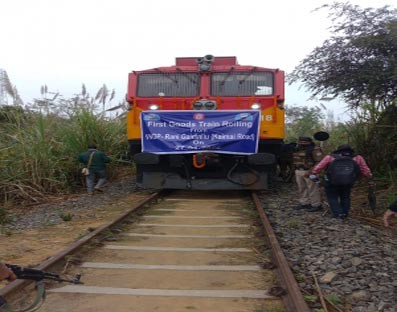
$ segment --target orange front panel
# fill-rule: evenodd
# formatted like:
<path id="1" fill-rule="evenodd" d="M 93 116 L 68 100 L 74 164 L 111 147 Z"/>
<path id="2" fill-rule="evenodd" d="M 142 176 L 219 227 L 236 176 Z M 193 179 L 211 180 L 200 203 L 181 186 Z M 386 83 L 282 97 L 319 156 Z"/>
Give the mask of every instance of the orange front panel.
<path id="1" fill-rule="evenodd" d="M 277 108 L 271 107 L 261 111 L 260 134 L 260 139 L 284 139 L 284 110 Z M 141 139 L 141 135 L 140 122 L 139 115 L 142 110 L 138 109 L 131 109 L 127 114 L 127 135 L 129 140 L 134 139 Z"/>
<path id="2" fill-rule="evenodd" d="M 271 107 L 261 111 L 260 135 L 260 139 L 284 139 L 284 110 L 277 107 Z"/>
<path id="3" fill-rule="evenodd" d="M 141 135 L 140 122 L 139 115 L 141 110 L 133 109 L 131 109 L 127 114 L 127 134 L 128 140 L 137 139 L 141 139 Z"/>

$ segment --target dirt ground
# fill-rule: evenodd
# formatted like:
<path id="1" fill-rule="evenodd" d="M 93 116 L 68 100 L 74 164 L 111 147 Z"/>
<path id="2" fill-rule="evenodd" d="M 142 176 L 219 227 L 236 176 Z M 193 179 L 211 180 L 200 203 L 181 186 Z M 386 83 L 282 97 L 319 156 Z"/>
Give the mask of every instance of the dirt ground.
<path id="1" fill-rule="evenodd" d="M 12 210 L 11 217 L 13 221 L 0 227 L 0 259 L 8 263 L 29 266 L 37 265 L 56 253 L 62 250 L 92 230 L 112 220 L 116 216 L 129 209 L 148 194 L 147 192 L 134 192 L 130 178 L 116 183 L 107 188 L 105 193 L 92 196 L 84 194 L 77 194 L 72 196 L 53 198 L 47 203 L 41 205 L 16 208 Z"/>

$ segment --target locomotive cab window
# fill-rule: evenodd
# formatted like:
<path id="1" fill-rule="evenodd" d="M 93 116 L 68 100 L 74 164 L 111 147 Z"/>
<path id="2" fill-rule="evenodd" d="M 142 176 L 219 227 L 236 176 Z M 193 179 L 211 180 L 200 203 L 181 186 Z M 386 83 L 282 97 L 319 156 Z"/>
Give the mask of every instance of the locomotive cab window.
<path id="1" fill-rule="evenodd" d="M 154 73 L 140 74 L 138 78 L 138 84 L 137 95 L 141 97 L 156 97 L 160 95 L 167 97 L 193 97 L 199 95 L 199 75 L 196 73 L 162 73 Z"/>
<path id="2" fill-rule="evenodd" d="M 247 72 L 235 72 L 213 73 L 211 77 L 211 95 L 218 96 L 255 96 L 253 95 L 261 96 L 272 95 L 274 87 L 274 78 L 272 72 L 258 72 L 251 71 Z"/>

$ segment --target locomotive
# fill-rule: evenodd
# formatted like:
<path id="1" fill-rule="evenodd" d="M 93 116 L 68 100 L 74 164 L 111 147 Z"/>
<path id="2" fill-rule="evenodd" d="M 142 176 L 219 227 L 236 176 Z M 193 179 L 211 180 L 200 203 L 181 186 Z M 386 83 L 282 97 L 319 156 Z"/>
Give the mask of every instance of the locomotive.
<path id="1" fill-rule="evenodd" d="M 159 189 L 228 190 L 263 190 L 269 188 L 276 171 L 277 159 L 284 139 L 284 74 L 282 70 L 249 65 L 239 65 L 236 57 L 217 57 L 207 55 L 203 57 L 177 57 L 174 66 L 153 68 L 129 73 L 128 88 L 126 99 L 129 105 L 127 116 L 127 134 L 131 153 L 136 166 L 137 184 L 145 187 Z"/>

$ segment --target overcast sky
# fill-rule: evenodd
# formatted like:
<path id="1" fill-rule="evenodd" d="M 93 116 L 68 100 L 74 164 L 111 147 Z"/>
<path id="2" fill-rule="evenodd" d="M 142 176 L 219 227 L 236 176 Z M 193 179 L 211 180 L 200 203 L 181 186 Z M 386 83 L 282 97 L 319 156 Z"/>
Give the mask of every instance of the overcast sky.
<path id="1" fill-rule="evenodd" d="M 50 91 L 58 91 L 66 96 L 80 92 L 82 83 L 86 84 L 89 93 L 94 95 L 103 83 L 116 91 L 118 102 L 126 94 L 127 76 L 129 71 L 174 65 L 175 57 L 190 56 L 199 57 L 208 54 L 216 56 L 236 56 L 241 65 L 253 65 L 271 68 L 279 68 L 289 73 L 309 53 L 329 36 L 327 29 L 330 25 L 326 10 L 312 12 L 315 8 L 333 1 L 313 0 L 203 0 L 199 1 L 187 0 L 45 0 L 0 0 L 0 68 L 6 70 L 12 83 L 16 86 L 23 100 L 27 103 L 40 96 L 40 86 L 46 84 Z M 309 95 L 295 86 L 286 86 L 286 103 L 292 105 L 303 105 Z M 397 6 L 397 0 L 350 0 L 352 4 L 376 8 L 386 5 Z M 330 107 L 340 114 L 342 107 Z"/>

